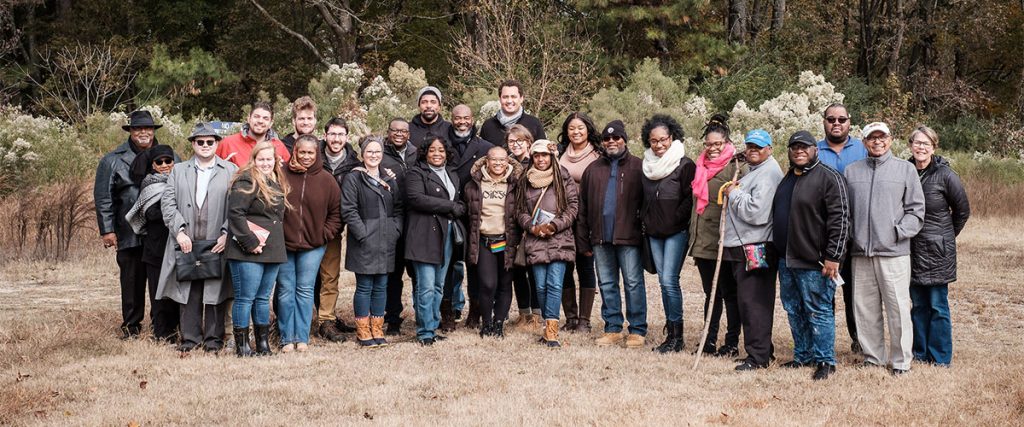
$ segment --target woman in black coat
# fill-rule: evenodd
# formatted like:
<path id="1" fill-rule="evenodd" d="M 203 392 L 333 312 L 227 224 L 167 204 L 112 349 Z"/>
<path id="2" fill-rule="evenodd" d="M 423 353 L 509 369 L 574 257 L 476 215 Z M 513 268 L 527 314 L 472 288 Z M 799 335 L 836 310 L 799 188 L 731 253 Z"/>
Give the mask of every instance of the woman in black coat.
<path id="1" fill-rule="evenodd" d="M 441 137 L 428 135 L 425 141 L 430 141 L 420 147 L 418 163 L 408 169 L 405 179 L 407 211 L 406 235 L 412 238 L 405 247 L 405 258 L 413 264 L 416 282 L 414 303 L 417 326 L 417 338 L 422 345 L 430 345 L 445 338 L 436 333 L 440 323 L 441 303 L 448 267 L 458 246 L 454 241 L 459 233 L 464 241 L 465 233 L 456 219 L 465 214 L 465 206 L 460 197 L 460 184 L 457 174 L 447 166 L 454 152 L 451 146 Z"/>
<path id="2" fill-rule="evenodd" d="M 361 145 L 362 164 L 344 177 L 342 188 L 341 215 L 348 228 L 345 268 L 355 273 L 356 285 L 353 301 L 358 345 L 372 347 L 387 345 L 383 329 L 388 274 L 394 270 L 396 244 L 402 231 L 403 203 L 394 172 L 380 167 L 383 156 L 383 141 L 377 137 L 367 137 Z"/>
<path id="3" fill-rule="evenodd" d="M 927 126 L 919 126 L 909 137 L 913 161 L 918 171 L 926 201 L 926 211 L 921 231 L 911 241 L 911 282 L 910 293 L 913 304 L 911 314 L 914 329 L 913 354 L 915 359 L 947 367 L 951 362 L 952 351 L 951 322 L 948 300 L 948 284 L 956 280 L 956 237 L 962 230 L 970 215 L 969 201 L 960 179 L 950 167 L 948 161 L 934 154 L 938 146 L 938 135 Z"/>
<path id="4" fill-rule="evenodd" d="M 177 303 L 156 298 L 161 269 L 163 262 L 164 248 L 168 239 L 169 231 L 162 218 L 161 197 L 166 187 L 169 174 L 175 163 L 177 156 L 168 145 L 155 145 L 137 155 L 130 168 L 130 177 L 140 189 L 140 196 L 125 218 L 132 227 L 135 233 L 141 235 L 143 251 L 142 260 L 145 265 L 151 305 L 150 316 L 155 339 L 172 342 L 176 342 L 179 319 Z"/>

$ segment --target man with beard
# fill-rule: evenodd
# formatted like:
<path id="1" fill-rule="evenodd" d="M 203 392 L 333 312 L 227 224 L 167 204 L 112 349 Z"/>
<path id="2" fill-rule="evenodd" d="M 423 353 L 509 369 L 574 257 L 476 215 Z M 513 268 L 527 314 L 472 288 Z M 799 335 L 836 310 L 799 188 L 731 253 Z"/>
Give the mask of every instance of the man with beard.
<path id="1" fill-rule="evenodd" d="M 143 259 L 143 240 L 134 231 L 126 217 L 127 212 L 136 204 L 140 194 L 140 186 L 131 179 L 130 168 L 137 155 L 158 144 L 154 131 L 162 126 L 156 124 L 150 112 L 139 110 L 129 114 L 129 123 L 121 127 L 129 133 L 128 139 L 102 158 L 98 165 L 95 179 L 94 196 L 97 222 L 104 248 L 114 248 L 120 275 L 122 318 L 122 338 L 135 338 L 141 333 L 141 324 L 145 311 L 147 272 Z M 150 283 L 151 315 L 155 338 L 173 340 L 177 323 L 176 306 L 156 303 L 155 296 L 157 283 Z M 174 312 L 161 309 L 165 307 L 174 308 Z"/>
<path id="2" fill-rule="evenodd" d="M 525 100 L 525 94 L 520 83 L 515 80 L 506 80 L 499 85 L 500 108 L 496 115 L 486 120 L 481 127 L 480 136 L 494 145 L 503 145 L 509 128 L 516 124 L 521 124 L 529 130 L 535 140 L 546 138 L 542 122 L 536 117 L 525 113 L 522 105 Z"/>
<path id="3" fill-rule="evenodd" d="M 455 170 L 460 182 L 467 183 L 472 180 L 471 170 L 477 159 L 486 157 L 488 151 L 493 145 L 476 136 L 475 120 L 471 108 L 461 103 L 452 110 L 453 125 L 447 136 L 449 140 L 455 148 L 454 161 L 450 164 Z M 449 272 L 450 292 L 446 292 L 452 300 L 454 310 L 459 313 L 464 307 L 465 299 L 461 288 L 466 269 L 465 260 L 460 259 L 455 262 Z M 479 326 L 479 312 L 477 308 L 475 271 L 470 268 L 469 275 L 468 297 L 470 305 L 465 326 L 472 328 Z M 451 325 L 452 319 L 442 319 L 442 330 Z M 460 218 L 467 231 L 469 229 L 467 223 L 468 217 Z M 447 326 L 443 320 L 450 320 Z M 443 308 L 441 314 L 446 314 Z"/>
<path id="4" fill-rule="evenodd" d="M 817 142 L 818 161 L 843 174 L 846 166 L 867 157 L 867 151 L 861 140 L 849 136 L 851 125 L 850 116 L 845 105 L 836 103 L 829 106 L 823 112 L 823 125 L 826 138 Z M 857 330 L 853 307 L 854 279 L 852 271 L 852 263 L 848 262 L 841 266 L 840 275 L 843 281 L 842 290 L 845 307 L 845 316 L 847 329 L 852 341 L 851 350 L 855 353 L 861 353 L 861 348 L 858 341 Z"/>
<path id="5" fill-rule="evenodd" d="M 824 380 L 834 373 L 836 363 L 834 347 L 835 330 L 833 301 L 840 265 L 843 261 L 851 229 L 850 208 L 845 178 L 835 170 L 819 161 L 816 143 L 808 131 L 798 131 L 790 137 L 788 145 L 790 169 L 778 186 L 774 197 L 772 213 L 774 246 L 779 253 L 779 297 L 787 313 L 794 344 L 793 360 L 782 365 L 788 368 L 815 367 L 813 380 Z"/>
<path id="6" fill-rule="evenodd" d="M 405 119 L 393 118 L 389 124 L 386 140 L 384 146 L 384 155 L 381 163 L 382 173 L 389 171 L 395 174 L 400 193 L 404 194 L 405 183 L 404 179 L 406 170 L 415 164 L 417 156 L 417 147 L 409 142 L 410 124 Z M 410 263 L 406 262 L 404 257 L 406 237 L 403 233 L 396 244 L 394 270 L 389 274 L 386 292 L 385 322 L 388 324 L 385 333 L 390 336 L 399 335 L 402 321 L 401 315 L 404 308 L 402 303 L 403 273 L 407 271 L 411 279 L 415 277 Z"/>
<path id="7" fill-rule="evenodd" d="M 220 143 L 217 149 L 217 155 L 223 159 L 234 163 L 241 168 L 249 162 L 252 150 L 259 141 L 271 141 L 275 147 L 276 154 L 284 164 L 290 160 L 290 152 L 278 138 L 276 134 L 271 128 L 273 121 L 273 108 L 269 103 L 262 101 L 253 102 L 251 111 L 247 119 L 247 123 L 243 125 L 239 133 L 224 138 Z"/>
<path id="8" fill-rule="evenodd" d="M 409 129 L 410 133 L 408 139 L 414 147 L 419 147 L 422 143 L 425 136 L 429 134 L 435 135 L 447 138 L 452 124 L 440 116 L 442 97 L 440 90 L 432 86 L 426 86 L 419 91 L 417 98 L 418 106 L 420 113 L 414 117 L 409 123 Z"/>
<path id="9" fill-rule="evenodd" d="M 342 232 L 339 232 L 335 238 L 327 243 L 325 252 L 321 261 L 318 279 L 319 286 L 315 294 L 319 297 L 317 304 L 318 336 L 333 342 L 343 342 L 345 339 L 342 333 L 354 332 L 353 328 L 344 324 L 335 311 L 339 293 L 338 285 L 341 267 Z M 347 122 L 339 117 L 334 117 L 325 126 L 325 141 L 322 147 L 323 169 L 332 174 L 340 188 L 346 175 L 362 163 L 349 143 L 349 138 Z"/>
<path id="10" fill-rule="evenodd" d="M 302 135 L 311 134 L 314 132 L 316 124 L 316 116 L 317 106 L 310 96 L 302 96 L 294 101 L 292 105 L 292 120 L 294 132 L 287 135 L 281 140 L 290 154 L 293 149 L 295 139 Z"/>

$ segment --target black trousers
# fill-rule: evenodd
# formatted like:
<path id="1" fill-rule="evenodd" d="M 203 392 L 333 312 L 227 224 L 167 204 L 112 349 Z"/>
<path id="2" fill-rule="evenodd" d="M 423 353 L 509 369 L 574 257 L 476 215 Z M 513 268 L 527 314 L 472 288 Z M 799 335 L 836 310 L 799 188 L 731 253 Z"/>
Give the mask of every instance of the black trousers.
<path id="1" fill-rule="evenodd" d="M 222 346 L 225 329 L 225 315 L 231 304 L 230 300 L 220 304 L 214 305 L 203 304 L 204 279 L 191 282 L 189 295 L 187 303 L 178 305 L 180 316 L 180 326 L 182 342 L 187 342 L 195 344 L 204 344 L 208 346 Z M 224 286 L 230 286 L 225 281 Z"/>
<path id="2" fill-rule="evenodd" d="M 484 323 L 492 321 L 507 321 L 512 297 L 512 272 L 504 269 L 506 251 L 494 253 L 490 251 L 488 242 L 484 239 L 480 239 L 478 262 L 474 269 L 478 280 L 477 298 L 478 296 L 480 314 Z"/>
<path id="3" fill-rule="evenodd" d="M 523 310 L 531 309 L 540 310 L 541 306 L 537 293 L 536 287 L 532 273 L 528 267 L 513 266 L 512 272 L 514 293 L 518 309 Z"/>
<path id="4" fill-rule="evenodd" d="M 150 312 L 150 318 L 153 330 L 154 338 L 161 339 L 174 339 L 177 332 L 179 320 L 178 305 L 175 301 L 168 299 L 156 299 L 157 289 L 162 266 L 145 263 L 145 265 L 151 305 Z"/>
<path id="5" fill-rule="evenodd" d="M 854 279 L 852 271 L 852 260 L 848 257 L 844 264 L 840 267 L 840 275 L 845 282 L 842 286 L 842 293 L 845 306 L 845 317 L 848 332 L 851 338 L 852 342 L 857 343 L 857 329 L 854 314 L 854 301 L 853 297 L 854 287 Z M 833 314 L 835 311 L 835 300 L 833 297 Z"/>
<path id="6" fill-rule="evenodd" d="M 143 247 L 138 247 L 122 249 L 116 252 L 116 261 L 119 268 L 122 314 L 123 321 L 121 325 L 122 332 L 126 335 L 138 335 L 141 331 L 141 322 L 145 313 L 145 299 L 147 274 L 145 265 L 142 261 Z"/>
<path id="7" fill-rule="evenodd" d="M 398 241 L 396 247 L 394 269 L 388 276 L 386 291 L 385 316 L 385 322 L 389 323 L 401 323 L 402 319 L 401 315 L 404 308 L 402 300 L 404 283 L 403 279 L 403 275 L 407 273 L 412 280 L 413 286 L 415 286 L 415 273 L 410 262 L 406 261 L 404 255 L 404 237 Z"/>
<path id="8" fill-rule="evenodd" d="M 720 323 L 724 305 L 727 323 L 727 328 L 724 340 L 724 346 L 738 347 L 741 325 L 737 300 L 737 286 L 732 272 L 734 262 L 722 260 L 718 283 L 714 298 L 710 295 L 717 261 L 710 259 L 694 258 L 702 283 L 705 296 L 704 303 L 704 313 L 706 317 L 711 304 L 711 317 L 708 333 L 707 344 L 714 346 L 717 342 Z"/>
<path id="9" fill-rule="evenodd" d="M 768 263 L 770 267 L 747 271 L 745 262 L 739 261 L 732 262 L 732 272 L 736 283 L 737 299 L 744 340 L 744 347 L 748 359 L 759 365 L 767 365 L 773 355 L 772 337 L 774 306 L 776 295 L 776 281 L 778 270 L 778 257 L 772 254 L 773 250 L 769 248 Z M 743 258 L 743 251 L 741 247 L 726 248 L 731 258 Z"/>

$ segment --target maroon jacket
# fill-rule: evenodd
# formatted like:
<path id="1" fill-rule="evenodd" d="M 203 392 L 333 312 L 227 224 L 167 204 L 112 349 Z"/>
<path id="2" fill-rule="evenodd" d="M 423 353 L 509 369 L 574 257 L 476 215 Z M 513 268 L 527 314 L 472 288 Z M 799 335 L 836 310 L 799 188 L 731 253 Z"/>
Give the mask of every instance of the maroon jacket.
<path id="1" fill-rule="evenodd" d="M 642 160 L 627 151 L 619 160 L 619 171 L 614 230 L 613 241 L 605 241 L 603 234 L 604 225 L 602 210 L 611 172 L 611 164 L 609 158 L 604 155 L 589 165 L 581 178 L 580 189 L 579 215 L 576 227 L 576 245 L 580 253 L 592 252 L 592 246 L 600 244 L 627 245 L 637 246 L 642 243 L 641 218 L 641 208 L 644 194 L 643 183 Z"/>
<path id="2" fill-rule="evenodd" d="M 290 251 L 304 251 L 324 246 L 341 232 L 342 225 L 340 209 L 341 201 L 341 194 L 338 184 L 333 175 L 323 169 L 321 151 L 317 149 L 317 161 L 305 172 L 294 172 L 285 164 L 284 174 L 291 188 L 287 198 L 291 208 L 285 210 L 283 223 L 286 249 Z"/>

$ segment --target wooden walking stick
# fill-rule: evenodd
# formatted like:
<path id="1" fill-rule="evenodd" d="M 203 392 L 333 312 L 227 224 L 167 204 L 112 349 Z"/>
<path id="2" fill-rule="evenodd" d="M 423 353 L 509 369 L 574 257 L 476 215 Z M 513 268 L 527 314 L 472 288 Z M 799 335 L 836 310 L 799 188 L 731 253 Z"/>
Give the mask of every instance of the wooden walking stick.
<path id="1" fill-rule="evenodd" d="M 727 185 L 731 185 L 737 180 L 739 171 L 739 160 L 734 157 L 734 172 L 731 180 L 719 189 L 719 196 L 722 200 L 722 208 L 720 218 L 720 225 L 719 242 L 716 261 L 716 266 L 711 289 L 709 296 L 709 301 L 705 315 L 704 327 L 698 347 L 692 369 L 696 370 L 699 364 L 708 335 L 711 321 L 711 315 L 715 302 L 715 297 L 717 290 L 717 286 L 721 268 L 724 245 L 725 223 L 728 201 L 728 197 L 721 198 L 722 191 Z"/>

